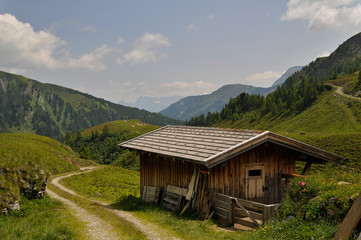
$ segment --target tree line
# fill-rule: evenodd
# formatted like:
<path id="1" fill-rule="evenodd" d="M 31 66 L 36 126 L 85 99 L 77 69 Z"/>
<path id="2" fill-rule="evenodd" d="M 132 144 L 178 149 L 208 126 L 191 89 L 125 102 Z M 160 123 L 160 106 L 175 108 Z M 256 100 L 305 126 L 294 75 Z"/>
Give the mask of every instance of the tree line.
<path id="1" fill-rule="evenodd" d="M 250 95 L 247 93 L 242 93 L 228 102 L 220 112 L 214 113 L 209 112 L 206 117 L 204 114 L 192 118 L 186 122 L 186 125 L 197 126 L 210 126 L 216 123 L 226 120 L 232 120 L 233 122 L 241 118 L 242 114 L 253 111 L 257 111 L 261 117 L 267 114 L 269 114 L 273 116 L 281 114 L 296 114 L 304 110 L 314 102 L 317 98 L 317 96 L 326 90 L 332 88 L 324 84 L 323 80 L 314 77 L 308 78 L 304 76 L 299 83 L 296 84 L 293 77 L 288 78 L 284 84 L 276 89 L 276 90 L 265 97 L 262 95 Z"/>

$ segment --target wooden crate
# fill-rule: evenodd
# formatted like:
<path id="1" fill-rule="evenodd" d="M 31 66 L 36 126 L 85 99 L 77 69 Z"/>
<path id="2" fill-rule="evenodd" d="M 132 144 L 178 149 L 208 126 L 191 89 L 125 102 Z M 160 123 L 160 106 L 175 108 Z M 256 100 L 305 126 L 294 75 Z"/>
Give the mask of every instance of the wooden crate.
<path id="1" fill-rule="evenodd" d="M 160 192 L 160 187 L 148 186 L 144 186 L 142 195 L 142 199 L 147 202 L 153 202 L 158 203 L 159 196 Z"/>
<path id="2" fill-rule="evenodd" d="M 180 208 L 182 200 L 182 199 L 185 195 L 186 197 L 187 189 L 185 189 L 170 185 L 167 185 L 167 186 L 163 194 L 163 196 L 161 205 L 166 208 L 172 211 L 176 211 Z"/>

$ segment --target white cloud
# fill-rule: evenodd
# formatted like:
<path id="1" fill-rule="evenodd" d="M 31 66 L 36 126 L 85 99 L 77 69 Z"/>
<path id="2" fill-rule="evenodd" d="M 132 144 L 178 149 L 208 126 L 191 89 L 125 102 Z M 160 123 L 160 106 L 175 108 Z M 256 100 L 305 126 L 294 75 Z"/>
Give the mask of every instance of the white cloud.
<path id="1" fill-rule="evenodd" d="M 214 18 L 213 14 L 209 14 L 207 18 L 207 20 L 212 20 Z"/>
<path id="2" fill-rule="evenodd" d="M 310 31 L 322 31 L 327 30 L 334 29 L 338 31 L 348 31 L 352 32 L 361 30 L 361 4 L 354 5 L 354 0 L 289 0 L 287 12 L 282 16 L 281 15 L 281 20 L 294 20 L 299 19 L 308 20 L 308 24 L 307 29 Z"/>
<path id="3" fill-rule="evenodd" d="M 195 30 L 196 29 L 195 25 L 191 24 L 190 23 L 187 27 L 187 31 L 190 32 Z"/>
<path id="4" fill-rule="evenodd" d="M 110 48 L 106 45 L 103 45 L 92 51 L 79 57 L 73 57 L 67 47 L 67 43 L 49 31 L 34 31 L 33 27 L 28 23 L 24 23 L 20 21 L 14 16 L 10 14 L 0 14 L 0 52 L 1 56 L 0 61 L 0 66 L 7 68 L 16 68 L 25 70 L 30 69 L 48 69 L 52 70 L 59 69 L 75 69 L 98 70 L 102 70 L 107 67 L 103 64 L 103 59 L 111 54 L 119 54 L 119 50 Z"/>
<path id="5" fill-rule="evenodd" d="M 92 25 L 90 25 L 86 26 L 83 30 L 86 32 L 93 32 L 94 33 L 98 31 L 99 29 Z"/>
<path id="6" fill-rule="evenodd" d="M 317 56 L 317 58 L 328 57 L 331 53 L 326 51 L 321 54 Z"/>
<path id="7" fill-rule="evenodd" d="M 87 54 L 85 54 L 80 57 L 76 59 L 70 57 L 66 60 L 64 64 L 64 68 L 77 69 L 81 69 L 100 70 L 104 70 L 106 69 L 106 65 L 102 62 L 107 56 L 109 56 L 114 53 L 121 53 L 121 50 L 113 48 L 110 48 L 105 44 Z"/>
<path id="8" fill-rule="evenodd" d="M 120 37 L 118 37 L 117 43 L 120 44 L 121 44 L 125 42 L 124 38 Z"/>
<path id="9" fill-rule="evenodd" d="M 135 41 L 133 50 L 128 53 L 126 53 L 120 58 L 116 61 L 121 65 L 126 64 L 134 65 L 143 63 L 147 63 L 156 62 L 160 60 L 165 59 L 168 57 L 167 53 L 161 52 L 162 47 L 170 47 L 170 41 L 164 36 L 160 34 L 154 34 L 146 33 Z"/>
<path id="10" fill-rule="evenodd" d="M 270 71 L 266 71 L 264 72 L 255 74 L 245 78 L 250 83 L 255 86 L 262 86 L 266 87 L 272 85 L 273 82 L 282 76 L 285 72 L 278 72 Z"/>

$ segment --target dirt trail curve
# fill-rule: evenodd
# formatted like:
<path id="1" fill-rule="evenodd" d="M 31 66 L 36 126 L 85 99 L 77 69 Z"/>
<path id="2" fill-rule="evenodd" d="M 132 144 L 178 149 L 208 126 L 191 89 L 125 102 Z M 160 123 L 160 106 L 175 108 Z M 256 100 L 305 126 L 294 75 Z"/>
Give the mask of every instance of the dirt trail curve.
<path id="1" fill-rule="evenodd" d="M 336 93 L 349 98 L 356 100 L 361 101 L 361 98 L 352 96 L 347 94 L 343 92 L 343 88 L 342 86 L 338 86 L 331 84 L 327 84 L 329 85 L 335 88 L 336 88 Z"/>
<path id="2" fill-rule="evenodd" d="M 47 192 L 50 196 L 50 197 L 58 199 L 66 205 L 73 210 L 75 217 L 82 221 L 86 223 L 89 239 L 99 239 L 104 240 L 121 239 L 121 236 L 116 236 L 111 226 L 107 222 L 92 214 L 80 207 L 75 203 L 67 199 L 62 197 L 48 189 Z M 155 225 L 148 222 L 142 221 L 130 213 L 123 211 L 115 209 L 110 206 L 106 203 L 99 201 L 92 201 L 106 208 L 127 221 L 132 223 L 135 227 L 141 231 L 146 235 L 148 239 L 154 240 L 163 239 L 178 239 L 162 229 Z M 57 177 L 51 180 L 51 184 L 64 191 L 74 196 L 81 198 L 86 199 L 73 191 L 65 187 L 59 183 L 60 180 L 69 177 L 93 171 L 99 169 L 98 167 L 84 167 L 86 168 L 81 168 L 82 172 L 71 173 L 66 175 Z"/>

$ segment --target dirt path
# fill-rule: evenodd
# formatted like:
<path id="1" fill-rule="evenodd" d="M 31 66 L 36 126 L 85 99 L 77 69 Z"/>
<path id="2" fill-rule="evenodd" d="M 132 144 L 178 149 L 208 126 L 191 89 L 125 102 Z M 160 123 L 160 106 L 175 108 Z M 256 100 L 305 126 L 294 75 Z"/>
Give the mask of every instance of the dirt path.
<path id="1" fill-rule="evenodd" d="M 73 202 L 60 196 L 53 192 L 47 189 L 48 194 L 52 197 L 58 199 L 75 211 L 74 215 L 87 224 L 88 231 L 90 239 L 120 239 L 121 237 L 115 237 L 113 231 L 110 225 L 101 219 L 93 215 L 84 209 L 78 206 Z M 163 239 L 179 239 L 171 235 L 169 232 L 168 232 L 154 224 L 147 222 L 142 221 L 130 213 L 113 208 L 106 203 L 101 201 L 92 201 L 108 209 L 114 213 L 121 218 L 127 221 L 132 223 L 135 227 L 141 231 L 146 235 L 148 239 L 154 240 Z M 74 196 L 88 200 L 90 200 L 79 195 L 75 192 L 65 187 L 59 183 L 60 180 L 66 178 L 76 175 L 82 174 L 93 171 L 100 168 L 94 167 L 88 167 L 86 168 L 81 168 L 82 172 L 72 173 L 52 179 L 51 184 L 64 191 Z"/>
<path id="2" fill-rule="evenodd" d="M 337 86 L 332 84 L 328 84 L 331 86 L 335 88 L 336 88 L 336 93 L 343 96 L 356 100 L 361 101 L 361 98 L 352 96 L 344 93 L 343 91 L 343 87 L 341 86 Z"/>

